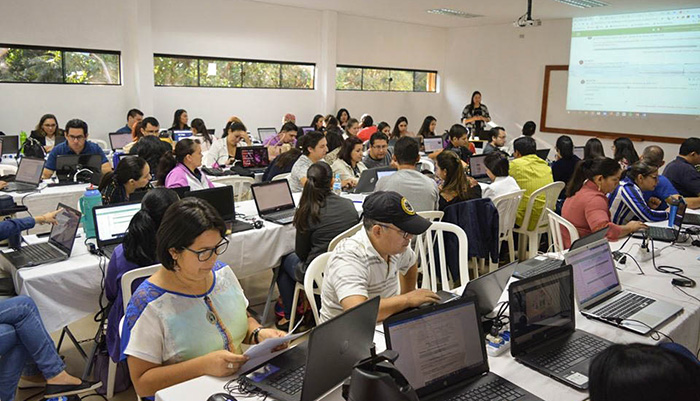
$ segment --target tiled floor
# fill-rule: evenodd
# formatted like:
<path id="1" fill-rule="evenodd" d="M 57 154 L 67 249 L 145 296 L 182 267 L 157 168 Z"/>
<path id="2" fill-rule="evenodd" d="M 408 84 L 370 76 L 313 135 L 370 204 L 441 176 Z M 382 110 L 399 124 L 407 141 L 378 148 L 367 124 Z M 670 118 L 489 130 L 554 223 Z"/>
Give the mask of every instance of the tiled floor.
<path id="1" fill-rule="evenodd" d="M 262 314 L 264 303 L 272 276 L 272 272 L 269 271 L 247 279 L 242 279 L 241 283 L 248 298 L 253 310 L 259 314 Z M 72 343 L 66 339 L 63 345 L 60 353 L 64 356 L 68 372 L 76 376 L 80 376 L 84 367 L 84 361 Z M 81 340 L 91 338 L 95 333 L 97 329 L 97 323 L 93 321 L 93 317 L 89 316 L 69 326 L 76 339 Z M 112 401 L 133 401 L 137 398 L 132 387 L 127 390 L 115 395 Z M 19 391 L 15 400 L 21 401 L 38 390 L 27 390 L 25 391 Z M 61 331 L 52 334 L 52 338 L 57 342 Z M 98 400 L 100 397 L 91 397 L 87 400 Z M 35 397 L 29 400 L 40 400 L 42 397 Z M 85 344 L 83 348 L 89 348 L 89 344 Z"/>

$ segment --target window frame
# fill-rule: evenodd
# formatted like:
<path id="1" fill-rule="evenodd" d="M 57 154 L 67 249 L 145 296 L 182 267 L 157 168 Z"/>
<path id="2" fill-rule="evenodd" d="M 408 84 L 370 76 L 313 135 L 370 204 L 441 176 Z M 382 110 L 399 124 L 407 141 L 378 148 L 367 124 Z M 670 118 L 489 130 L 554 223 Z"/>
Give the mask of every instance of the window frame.
<path id="1" fill-rule="evenodd" d="M 335 89 L 336 91 L 359 92 L 376 92 L 399 93 L 438 93 L 437 87 L 438 70 L 411 69 L 403 68 L 381 67 L 362 65 L 336 64 L 336 74 L 338 68 L 359 69 L 361 70 L 360 83 L 360 89 L 339 89 L 336 81 Z M 376 90 L 364 89 L 364 74 L 367 69 L 372 70 L 383 70 L 394 71 L 411 72 L 413 75 L 413 81 L 414 87 L 412 91 L 396 90 L 391 90 L 392 78 L 390 74 L 388 85 L 389 83 L 389 90 Z M 415 91 L 416 73 L 420 73 L 435 74 L 435 91 Z"/>
<path id="2" fill-rule="evenodd" d="M 54 51 L 61 51 L 61 74 L 63 82 L 47 82 L 25 81 L 9 81 L 0 79 L 0 84 L 32 84 L 55 85 L 112 86 L 123 86 L 123 80 L 122 74 L 123 70 L 121 51 L 115 50 L 93 49 L 52 46 L 30 45 L 24 45 L 4 43 L 0 43 L 0 48 L 10 48 L 31 50 Z M 65 52 L 82 53 L 98 53 L 114 55 L 118 56 L 119 70 L 119 83 L 80 83 L 66 82 L 66 61 Z"/>
<path id="3" fill-rule="evenodd" d="M 308 62 L 280 61 L 275 60 L 253 59 L 234 58 L 226 57 L 202 56 L 183 55 L 162 53 L 153 53 L 153 58 L 159 57 L 166 58 L 192 59 L 197 60 L 197 86 L 185 85 L 161 85 L 155 84 L 155 71 L 154 74 L 154 87 L 189 88 L 224 89 L 256 89 L 279 90 L 315 90 L 316 78 L 316 63 Z M 218 86 L 202 85 L 201 72 L 201 63 L 204 61 L 218 61 L 247 63 L 280 64 L 279 73 L 279 87 L 265 87 L 243 86 L 244 78 L 242 73 L 240 78 L 241 86 Z M 283 78 L 281 65 L 309 66 L 313 67 L 312 84 L 312 88 L 300 88 L 282 87 Z M 243 67 L 241 71 L 243 74 Z"/>

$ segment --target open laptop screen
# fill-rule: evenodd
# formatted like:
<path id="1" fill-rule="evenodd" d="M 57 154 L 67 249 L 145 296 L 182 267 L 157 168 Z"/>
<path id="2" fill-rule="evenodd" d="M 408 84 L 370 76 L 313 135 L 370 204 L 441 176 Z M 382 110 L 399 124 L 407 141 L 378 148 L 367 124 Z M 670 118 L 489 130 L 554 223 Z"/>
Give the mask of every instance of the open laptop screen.
<path id="1" fill-rule="evenodd" d="M 15 181 L 19 182 L 35 184 L 39 184 L 44 165 L 44 159 L 36 158 L 23 157 L 20 161 L 15 179 Z"/>
<path id="2" fill-rule="evenodd" d="M 475 301 L 461 299 L 431 308 L 419 309 L 414 312 L 396 316 L 385 323 L 385 331 L 389 348 L 398 352 L 400 356 L 395 364 L 415 390 L 421 396 L 447 386 L 445 382 L 459 382 L 475 374 L 469 372 L 477 368 L 483 372 L 486 361 L 483 349 Z"/>
<path id="3" fill-rule="evenodd" d="M 305 135 L 310 132 L 314 131 L 314 128 L 309 126 L 305 127 L 302 127 L 301 126 L 303 135 Z"/>
<path id="4" fill-rule="evenodd" d="M 441 150 L 443 149 L 443 142 L 442 137 L 427 137 L 429 138 L 424 138 L 424 148 L 426 153 L 429 153 Z"/>
<path id="5" fill-rule="evenodd" d="M 2 150 L 2 154 L 17 154 L 19 147 L 19 136 L 15 135 L 5 135 L 0 137 L 0 139 L 3 143 Z"/>
<path id="6" fill-rule="evenodd" d="M 133 139 L 131 133 L 110 133 L 109 136 L 111 147 L 113 150 L 122 149 L 128 144 L 132 142 Z"/>
<path id="7" fill-rule="evenodd" d="M 240 157 L 242 164 L 244 168 L 259 167 L 267 167 L 269 164 L 269 158 L 268 149 L 265 147 L 243 147 L 240 151 Z"/>
<path id="8" fill-rule="evenodd" d="M 63 204 L 59 204 L 57 208 L 64 209 L 56 215 L 57 224 L 53 226 L 50 233 L 49 242 L 68 253 L 72 250 L 74 240 L 80 221 L 81 213 Z"/>
<path id="9" fill-rule="evenodd" d="M 99 244 L 121 239 L 126 233 L 132 217 L 141 209 L 141 203 L 128 203 L 118 205 L 94 208 L 94 213 L 96 228 L 97 239 Z"/>
<path id="10" fill-rule="evenodd" d="M 579 157 L 579 159 L 583 159 L 584 157 L 584 151 L 585 147 L 583 146 L 575 146 L 574 148 L 574 152 L 573 152 L 575 156 Z"/>
<path id="11" fill-rule="evenodd" d="M 274 128 L 258 128 L 258 134 L 261 142 L 265 141 L 269 138 L 274 136 L 277 135 L 277 130 Z"/>
<path id="12" fill-rule="evenodd" d="M 263 185 L 254 185 L 251 187 L 257 208 L 260 214 L 264 214 L 286 209 L 290 209 L 295 207 L 294 201 L 287 180 L 271 181 Z"/>
<path id="13" fill-rule="evenodd" d="M 512 283 L 509 288 L 510 317 L 512 338 L 513 356 L 537 345 L 562 333 L 575 331 L 573 296 L 573 282 L 571 266 L 567 266 Z"/>
<path id="14" fill-rule="evenodd" d="M 580 304 L 583 305 L 592 300 L 619 286 L 619 280 L 615 270 L 615 266 L 609 246 L 608 241 L 604 239 L 574 251 L 569 252 L 565 256 L 567 264 L 572 264 L 577 298 Z"/>
<path id="15" fill-rule="evenodd" d="M 377 180 L 381 179 L 382 178 L 387 177 L 395 173 L 397 171 L 394 169 L 390 170 L 377 171 Z"/>
<path id="16" fill-rule="evenodd" d="M 195 197 L 203 200 L 209 203 L 220 215 L 224 221 L 232 221 L 235 219 L 233 187 L 229 185 L 226 186 L 218 187 L 188 192 L 184 194 L 184 197 Z"/>
<path id="17" fill-rule="evenodd" d="M 476 156 L 469 157 L 469 165 L 472 177 L 478 178 L 487 176 L 486 167 L 484 162 L 486 155 L 480 155 Z"/>

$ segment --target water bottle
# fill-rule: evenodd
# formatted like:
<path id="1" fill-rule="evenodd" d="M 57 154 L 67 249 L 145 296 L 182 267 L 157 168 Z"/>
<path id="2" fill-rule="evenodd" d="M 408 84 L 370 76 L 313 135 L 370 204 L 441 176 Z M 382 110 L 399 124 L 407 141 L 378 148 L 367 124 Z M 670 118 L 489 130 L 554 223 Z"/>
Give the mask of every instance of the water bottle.
<path id="1" fill-rule="evenodd" d="M 87 239 L 96 237 L 95 226 L 92 209 L 96 206 L 102 205 L 101 192 L 91 184 L 86 190 L 82 197 L 79 199 L 80 210 L 82 214 L 81 221 Z"/>
<path id="2" fill-rule="evenodd" d="M 19 137 L 19 147 L 21 148 L 24 143 L 25 142 L 27 138 L 27 134 L 26 131 L 21 131 Z"/>
<path id="3" fill-rule="evenodd" d="M 335 173 L 335 178 L 333 186 L 333 191 L 335 194 L 340 195 L 342 191 L 342 187 L 340 175 L 338 172 L 336 175 Z"/>
<path id="4" fill-rule="evenodd" d="M 669 214 L 668 226 L 673 228 L 675 220 L 675 219 L 677 212 L 678 206 L 680 202 L 679 200 L 674 198 L 669 203 L 670 207 Z"/>

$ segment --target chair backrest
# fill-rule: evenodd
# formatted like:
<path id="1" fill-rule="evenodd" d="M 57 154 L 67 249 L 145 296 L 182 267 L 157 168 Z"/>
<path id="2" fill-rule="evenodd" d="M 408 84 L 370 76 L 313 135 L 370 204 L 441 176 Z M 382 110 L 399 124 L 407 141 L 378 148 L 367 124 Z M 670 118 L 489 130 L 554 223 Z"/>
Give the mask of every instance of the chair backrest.
<path id="1" fill-rule="evenodd" d="M 306 271 L 304 279 L 304 290 L 308 299 L 316 324 L 320 323 L 318 307 L 315 300 L 314 293 L 320 293 L 323 282 L 323 275 L 324 271 L 332 252 L 327 252 L 318 256 L 311 262 Z M 314 282 L 316 285 L 316 291 L 314 288 Z"/>
<path id="2" fill-rule="evenodd" d="M 518 207 L 522 199 L 525 190 L 514 191 L 497 197 L 492 200 L 498 211 L 499 217 L 499 241 L 505 239 L 515 226 L 515 219 L 516 221 Z"/>
<path id="3" fill-rule="evenodd" d="M 431 221 L 432 222 L 441 221 L 444 216 L 444 212 L 442 211 L 419 211 L 421 212 L 417 212 L 417 214 Z"/>
<path id="4" fill-rule="evenodd" d="M 91 138 L 90 140 L 95 143 L 104 151 L 111 151 L 111 147 L 108 145 L 106 141 L 99 139 L 93 139 Z"/>
<path id="5" fill-rule="evenodd" d="M 564 244 L 562 233 L 562 227 L 568 231 L 571 243 L 579 238 L 578 230 L 574 225 L 547 207 L 546 211 L 548 217 L 550 234 L 554 245 L 555 251 L 561 253 L 567 248 Z"/>
<path id="6" fill-rule="evenodd" d="M 361 222 L 339 234 L 331 240 L 328 246 L 328 252 L 332 252 L 342 239 L 349 237 L 355 234 L 361 230 L 363 226 L 362 222 Z"/>
<path id="7" fill-rule="evenodd" d="M 469 280 L 468 263 L 468 241 L 466 233 L 458 226 L 454 224 L 442 222 L 433 222 L 429 229 L 424 233 L 416 237 L 418 256 L 418 263 L 423 269 L 423 280 L 429 279 L 429 286 L 422 285 L 423 288 L 429 288 L 433 291 L 438 291 L 438 267 L 440 272 L 441 289 L 448 291 L 452 289 L 450 283 L 447 271 L 448 267 L 446 261 L 444 238 L 444 233 L 446 232 L 455 234 L 458 240 L 459 264 L 459 268 L 460 280 L 462 285 L 466 284 Z M 435 250 L 435 244 L 437 244 L 437 256 Z"/>
<path id="8" fill-rule="evenodd" d="M 556 209 L 556 203 L 559 195 L 565 186 L 564 182 L 558 181 L 547 185 L 535 191 L 530 195 L 524 217 L 522 227 L 526 228 L 532 226 L 529 224 L 535 203 L 539 200 L 540 202 L 544 201 L 544 206 L 538 218 L 534 227 L 538 228 L 542 226 L 546 226 L 545 222 L 547 221 L 546 212 L 543 210 L 547 208 L 554 210 Z"/>
<path id="9" fill-rule="evenodd" d="M 16 175 L 18 168 L 19 167 L 5 164 L 0 164 L 0 176 L 9 175 Z"/>
<path id="10" fill-rule="evenodd" d="M 290 173 L 282 173 L 284 174 L 279 174 L 273 177 L 271 180 L 274 181 L 288 179 L 288 177 L 292 174 Z"/>
<path id="11" fill-rule="evenodd" d="M 224 176 L 222 177 L 218 177 L 213 180 L 218 183 L 225 185 L 231 185 L 233 188 L 234 198 L 236 202 L 239 202 L 248 199 L 247 195 L 250 193 L 250 187 L 255 181 L 252 177 L 234 176 Z"/>
<path id="12" fill-rule="evenodd" d="M 157 272 L 161 265 L 159 264 L 150 266 L 136 269 L 127 272 L 122 275 L 121 280 L 121 287 L 123 302 L 124 311 L 126 312 L 127 306 L 131 298 L 132 294 L 132 283 L 136 280 L 140 278 L 147 278 L 151 276 Z"/>

